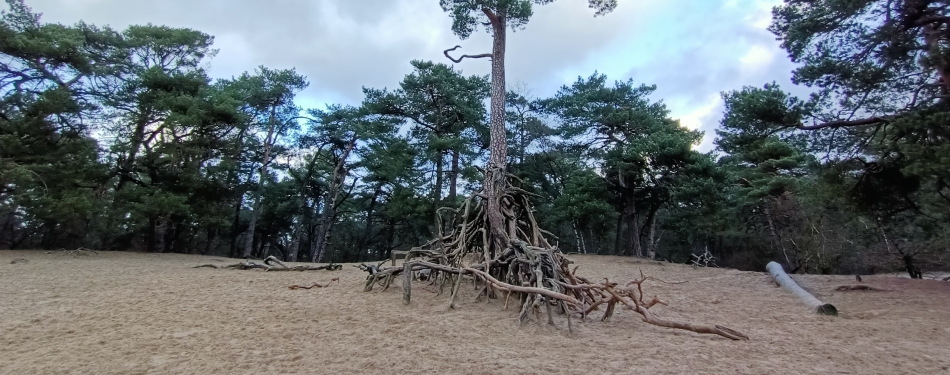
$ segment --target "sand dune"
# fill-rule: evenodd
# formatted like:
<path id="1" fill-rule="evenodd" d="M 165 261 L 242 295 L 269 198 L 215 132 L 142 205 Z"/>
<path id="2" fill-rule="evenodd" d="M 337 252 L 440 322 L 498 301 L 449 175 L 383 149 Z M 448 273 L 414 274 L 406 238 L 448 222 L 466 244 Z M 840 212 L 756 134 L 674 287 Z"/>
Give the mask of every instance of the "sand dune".
<path id="1" fill-rule="evenodd" d="M 867 276 L 864 281 L 889 292 L 835 292 L 835 286 L 854 283 L 851 276 L 793 276 L 800 284 L 840 310 L 840 318 L 811 315 L 792 295 L 775 287 L 766 274 L 722 269 L 696 269 L 681 265 L 647 263 L 620 257 L 570 256 L 580 267 L 579 273 L 593 279 L 630 280 L 642 272 L 669 281 L 690 281 L 684 284 L 648 283 L 649 292 L 671 303 L 652 309 L 663 318 L 720 324 L 745 332 L 752 340 L 741 342 L 647 325 L 630 311 L 620 311 L 610 322 L 576 322 L 571 335 L 562 316 L 556 328 L 539 323 L 517 324 L 517 310 L 502 311 L 503 300 L 474 303 L 474 289 L 468 286 L 458 309 L 449 310 L 445 296 L 435 296 L 436 287 L 414 285 L 414 302 L 404 307 L 399 285 L 384 292 L 361 292 L 365 274 L 347 264 L 342 271 L 274 272 L 189 268 L 200 263 L 230 264 L 237 261 L 222 258 L 167 254 L 103 253 L 79 257 L 41 252 L 0 251 L 0 374 L 352 374 L 356 373 L 501 374 L 696 374 L 950 374 L 950 282 Z M 341 283 L 323 289 L 289 290 L 288 285 L 328 281 L 339 276 Z M 17 257 L 29 260 L 11 265 Z"/>

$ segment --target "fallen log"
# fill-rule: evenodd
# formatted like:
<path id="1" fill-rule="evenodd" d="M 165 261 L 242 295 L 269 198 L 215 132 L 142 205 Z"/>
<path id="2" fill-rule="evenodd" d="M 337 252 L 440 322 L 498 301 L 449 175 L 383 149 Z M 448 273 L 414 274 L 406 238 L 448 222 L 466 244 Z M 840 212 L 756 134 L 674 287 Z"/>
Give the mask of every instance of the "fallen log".
<path id="1" fill-rule="evenodd" d="M 773 261 L 767 264 L 767 269 L 776 283 L 797 296 L 807 305 L 819 314 L 826 315 L 831 315 L 838 316 L 838 311 L 832 304 L 825 304 L 803 289 L 786 273 L 781 265 Z"/>

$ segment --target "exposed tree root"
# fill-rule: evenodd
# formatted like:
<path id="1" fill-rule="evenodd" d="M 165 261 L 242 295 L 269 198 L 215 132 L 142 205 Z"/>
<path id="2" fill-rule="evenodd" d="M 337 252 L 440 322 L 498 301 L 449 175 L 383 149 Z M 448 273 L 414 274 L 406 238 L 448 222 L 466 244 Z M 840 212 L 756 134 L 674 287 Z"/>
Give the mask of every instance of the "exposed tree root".
<path id="1" fill-rule="evenodd" d="M 656 297 L 649 301 L 644 301 L 643 282 L 654 279 L 643 276 L 622 286 L 605 279 L 603 283 L 595 283 L 577 275 L 569 268 L 572 263 L 549 239 L 557 238 L 539 227 L 531 209 L 528 192 L 509 184 L 498 201 L 504 218 L 504 228 L 491 228 L 484 208 L 489 205 L 485 195 L 477 193 L 469 197 L 458 209 L 444 208 L 440 210 L 440 220 L 444 211 L 448 211 L 451 231 L 447 234 L 439 233 L 438 237 L 405 253 L 405 263 L 400 267 L 382 267 L 389 259 L 377 265 L 362 264 L 358 267 L 369 273 L 363 291 L 371 291 L 376 284 L 386 290 L 398 276 L 402 277 L 404 304 L 411 303 L 412 282 L 417 279 L 438 285 L 439 294 L 448 285 L 450 307 L 454 308 L 462 277 L 470 278 L 480 292 L 477 298 L 494 298 L 504 292 L 506 310 L 512 302 L 520 308 L 519 320 L 523 323 L 535 316 L 539 321 L 546 314 L 548 324 L 554 324 L 553 315 L 566 315 L 569 331 L 574 327 L 570 317 L 576 314 L 582 319 L 605 303 L 607 307 L 602 320 L 609 320 L 618 304 L 641 315 L 643 321 L 654 325 L 706 334 L 713 334 L 735 340 L 749 339 L 743 333 L 717 325 L 702 325 L 664 320 L 652 314 L 649 309 L 658 304 L 667 304 Z M 504 237 L 502 241 L 490 239 L 491 232 Z"/>
<path id="2" fill-rule="evenodd" d="M 293 285 L 289 286 L 289 289 L 293 290 L 300 289 L 311 289 L 315 287 L 320 288 L 326 287 L 332 284 L 333 281 L 336 281 L 339 285 L 339 278 L 334 278 L 327 282 L 328 283 L 322 285 L 318 283 L 314 283 L 309 286 Z"/>

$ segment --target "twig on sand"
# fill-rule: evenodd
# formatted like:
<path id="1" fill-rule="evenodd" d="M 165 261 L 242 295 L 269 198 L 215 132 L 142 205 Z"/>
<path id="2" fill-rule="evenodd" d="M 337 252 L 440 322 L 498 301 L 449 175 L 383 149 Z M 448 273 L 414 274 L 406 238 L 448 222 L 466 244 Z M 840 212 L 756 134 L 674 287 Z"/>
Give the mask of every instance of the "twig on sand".
<path id="1" fill-rule="evenodd" d="M 327 282 L 328 283 L 322 285 L 318 283 L 313 283 L 313 284 L 309 286 L 293 285 L 289 286 L 289 289 L 293 290 L 300 289 L 311 289 L 315 287 L 319 288 L 323 288 L 328 286 L 332 284 L 333 281 L 336 281 L 339 285 L 339 278 L 334 278 Z"/>

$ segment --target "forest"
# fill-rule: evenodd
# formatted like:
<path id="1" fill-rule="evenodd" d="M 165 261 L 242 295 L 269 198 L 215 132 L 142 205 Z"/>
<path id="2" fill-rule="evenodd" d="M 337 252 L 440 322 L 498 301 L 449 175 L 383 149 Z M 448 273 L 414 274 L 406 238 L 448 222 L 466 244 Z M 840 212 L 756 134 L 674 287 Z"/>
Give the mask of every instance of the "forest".
<path id="1" fill-rule="evenodd" d="M 149 24 L 119 30 L 78 21 L 72 25 L 46 23 L 21 0 L 6 0 L 0 35 L 0 249 L 86 249 L 182 253 L 307 262 L 360 262 L 388 259 L 392 251 L 414 248 L 449 230 L 442 207 L 458 207 L 481 188 L 492 148 L 491 117 L 492 76 L 467 75 L 453 66 L 455 50 L 443 61 L 414 61 L 397 87 L 364 87 L 360 105 L 329 104 L 322 108 L 301 108 L 295 98 L 310 82 L 294 69 L 259 68 L 236 77 L 211 79 L 205 66 L 215 57 L 214 36 L 196 30 Z M 606 254 L 761 271 L 773 259 L 793 273 L 850 274 L 905 272 L 914 279 L 950 266 L 950 4 L 939 0 L 788 0 L 774 9 L 770 29 L 795 64 L 792 81 L 811 93 L 797 98 L 775 83 L 760 82 L 721 93 L 725 106 L 712 152 L 695 150 L 705 134 L 685 128 L 655 96 L 656 85 L 594 72 L 562 87 L 551 97 L 534 97 L 525 89 L 505 90 L 504 112 L 507 172 L 516 186 L 531 196 L 537 226 L 548 231 L 564 253 Z"/>

